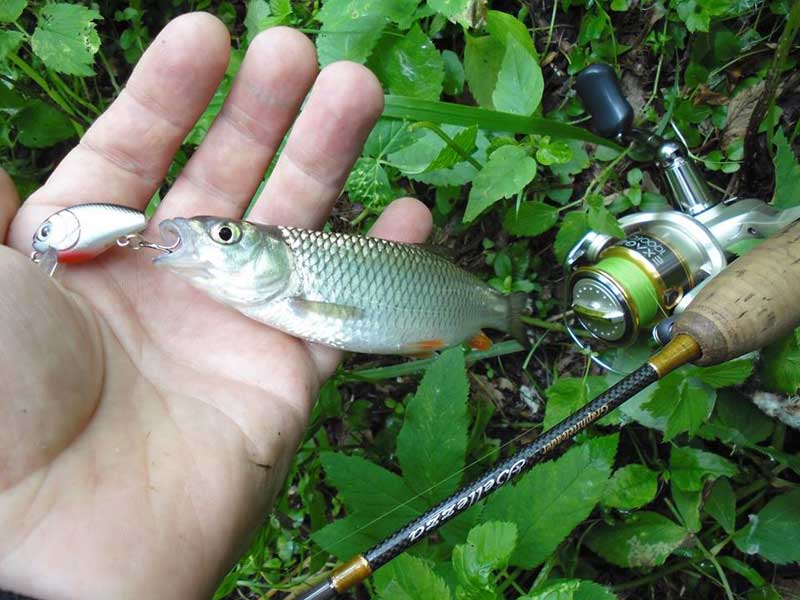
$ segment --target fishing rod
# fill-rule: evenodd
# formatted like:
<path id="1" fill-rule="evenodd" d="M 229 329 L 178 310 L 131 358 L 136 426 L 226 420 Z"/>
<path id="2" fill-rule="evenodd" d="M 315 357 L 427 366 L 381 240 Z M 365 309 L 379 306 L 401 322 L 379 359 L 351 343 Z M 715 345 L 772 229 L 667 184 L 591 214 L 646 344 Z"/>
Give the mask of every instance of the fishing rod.
<path id="1" fill-rule="evenodd" d="M 339 567 L 323 582 L 299 596 L 298 600 L 330 600 L 366 579 L 376 570 L 487 496 L 553 455 L 554 451 L 590 425 L 678 367 L 690 363 L 705 366 L 715 365 L 761 348 L 789 334 L 800 322 L 800 221 L 757 247 L 714 278 L 700 290 L 687 309 L 674 320 L 671 340 L 644 364 L 588 404 L 547 431 L 513 455 L 367 551 L 354 557 Z"/>

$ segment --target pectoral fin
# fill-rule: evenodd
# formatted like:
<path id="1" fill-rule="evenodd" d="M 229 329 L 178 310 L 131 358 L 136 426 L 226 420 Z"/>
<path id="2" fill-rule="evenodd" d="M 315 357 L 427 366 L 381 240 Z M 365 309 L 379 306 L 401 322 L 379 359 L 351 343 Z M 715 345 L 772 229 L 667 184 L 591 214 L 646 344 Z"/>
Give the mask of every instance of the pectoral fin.
<path id="1" fill-rule="evenodd" d="M 357 319 L 363 314 L 363 310 L 357 307 L 317 301 L 313 301 L 300 298 L 292 298 L 290 302 L 293 309 L 303 312 L 315 314 L 321 316 L 343 320 Z"/>

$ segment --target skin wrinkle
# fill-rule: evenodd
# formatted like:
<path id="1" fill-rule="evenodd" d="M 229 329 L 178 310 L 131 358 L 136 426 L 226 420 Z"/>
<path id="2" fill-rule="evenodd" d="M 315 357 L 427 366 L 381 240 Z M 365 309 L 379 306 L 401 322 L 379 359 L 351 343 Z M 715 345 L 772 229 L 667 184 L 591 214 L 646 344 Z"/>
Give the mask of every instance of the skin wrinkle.
<path id="1" fill-rule="evenodd" d="M 250 114 L 247 110 L 237 105 L 233 102 L 225 102 L 217 117 L 230 126 L 247 141 L 266 151 L 265 154 L 274 155 L 276 148 L 274 144 L 265 142 L 263 138 L 268 138 L 275 137 L 269 130 L 261 126 L 257 119 Z M 256 130 L 261 130 L 257 134 Z"/>
<path id="2" fill-rule="evenodd" d="M 163 124 L 169 125 L 173 129 L 180 134 L 187 128 L 192 126 L 195 121 L 194 117 L 190 120 L 185 119 L 181 121 L 173 118 L 175 112 L 164 106 L 160 102 L 157 98 L 145 90 L 137 90 L 133 81 L 129 85 L 124 88 L 120 95 L 125 94 L 133 100 L 133 101 Z"/>
<path id="3" fill-rule="evenodd" d="M 130 175 L 143 179 L 145 184 L 149 186 L 158 185 L 161 179 L 160 175 L 157 176 L 150 173 L 148 168 L 141 163 L 137 162 L 133 159 L 132 155 L 117 148 L 114 152 L 108 147 L 100 147 L 96 145 L 85 135 L 79 143 L 77 149 L 87 152 L 108 163 L 112 166 Z"/>

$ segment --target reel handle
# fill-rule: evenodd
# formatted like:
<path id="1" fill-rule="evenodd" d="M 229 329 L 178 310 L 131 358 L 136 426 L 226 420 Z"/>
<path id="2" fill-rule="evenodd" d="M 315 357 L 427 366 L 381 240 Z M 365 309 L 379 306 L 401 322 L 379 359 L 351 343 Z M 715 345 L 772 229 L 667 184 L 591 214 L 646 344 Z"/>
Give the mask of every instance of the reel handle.
<path id="1" fill-rule="evenodd" d="M 706 284 L 684 312 L 676 318 L 674 334 L 686 333 L 700 345 L 702 356 L 695 364 L 712 365 L 736 358 L 746 353 L 763 347 L 791 333 L 800 323 L 800 221 L 796 221 L 782 232 L 764 242 L 728 267 Z"/>
<path id="2" fill-rule="evenodd" d="M 594 129 L 603 137 L 612 138 L 626 134 L 631 128 L 634 116 L 633 109 L 624 96 L 621 90 L 614 71 L 609 65 L 602 63 L 596 63 L 585 68 L 576 76 L 575 87 L 578 95 L 591 116 Z"/>

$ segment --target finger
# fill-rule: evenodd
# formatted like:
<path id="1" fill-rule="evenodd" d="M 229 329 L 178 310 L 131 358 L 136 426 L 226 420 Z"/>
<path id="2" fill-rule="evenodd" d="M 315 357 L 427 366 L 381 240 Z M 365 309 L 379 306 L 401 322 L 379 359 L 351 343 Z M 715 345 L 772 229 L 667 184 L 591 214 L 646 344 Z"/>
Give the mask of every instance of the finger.
<path id="1" fill-rule="evenodd" d="M 383 92 L 375 76 L 363 66 L 348 62 L 340 62 L 327 66 L 319 75 L 305 107 L 296 123 L 274 170 L 250 215 L 251 220 L 296 227 L 317 228 L 324 223 L 371 129 L 381 113 L 383 105 Z"/>
<path id="2" fill-rule="evenodd" d="M 412 198 L 401 198 L 391 203 L 379 217 L 369 232 L 370 236 L 406 243 L 422 243 L 429 237 L 432 227 L 432 217 L 428 208 L 421 202 Z M 342 356 L 340 351 L 322 345 L 310 343 L 309 350 L 315 362 L 321 379 L 325 379 L 333 373 Z"/>
<path id="3" fill-rule="evenodd" d="M 229 57 L 229 39 L 226 27 L 217 18 L 205 13 L 193 13 L 176 18 L 162 30 L 141 58 L 122 92 L 112 105 L 88 130 L 77 147 L 71 151 L 44 185 L 26 202 L 63 206 L 94 201 L 110 202 L 143 208 L 160 184 L 177 149 L 210 100 L 224 73 Z"/>
<path id="4" fill-rule="evenodd" d="M 14 183 L 8 174 L 0 167 L 0 242 L 4 241 L 7 229 L 19 206 L 19 198 Z"/>
<path id="5" fill-rule="evenodd" d="M 258 35 L 251 44 L 230 93 L 209 132 L 178 178 L 158 212 L 157 220 L 179 215 L 213 214 L 219 216 L 240 217 L 258 187 L 269 164 L 296 115 L 317 73 L 316 53 L 312 42 L 302 34 L 286 27 L 276 27 Z"/>

